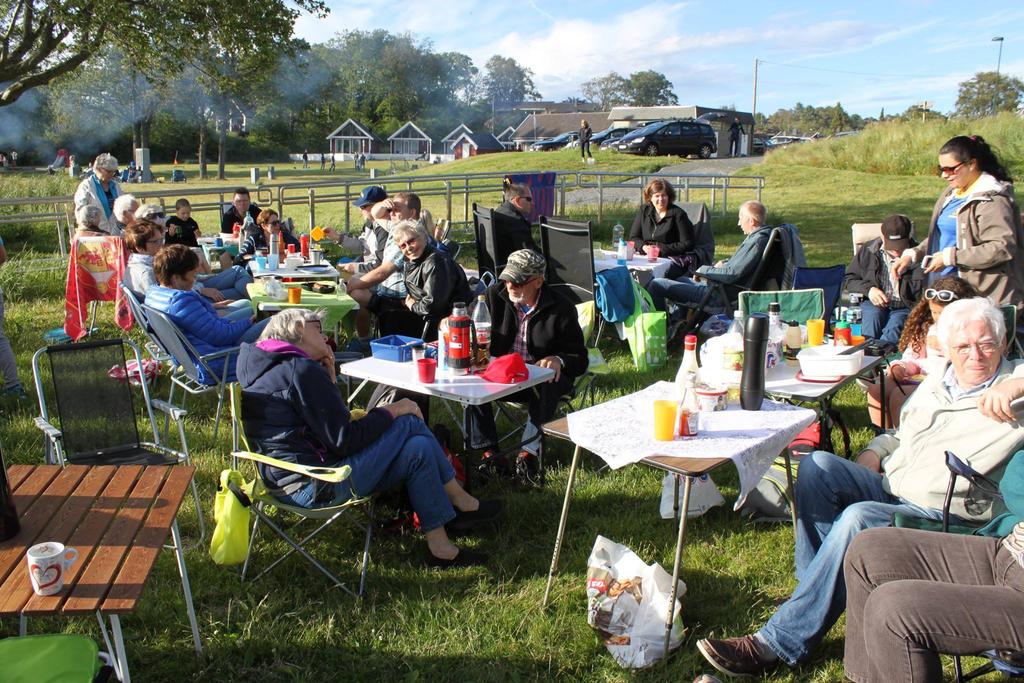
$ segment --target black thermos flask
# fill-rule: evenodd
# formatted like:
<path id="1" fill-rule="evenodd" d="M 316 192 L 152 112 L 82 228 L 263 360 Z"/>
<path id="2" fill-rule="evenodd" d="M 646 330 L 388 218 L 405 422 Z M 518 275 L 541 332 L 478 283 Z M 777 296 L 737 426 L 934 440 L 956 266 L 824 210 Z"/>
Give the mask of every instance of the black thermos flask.
<path id="1" fill-rule="evenodd" d="M 747 317 L 744 332 L 744 354 L 741 384 L 741 407 L 745 410 L 759 410 L 763 401 L 765 385 L 765 362 L 768 332 L 768 317 L 763 314 L 752 314 Z"/>

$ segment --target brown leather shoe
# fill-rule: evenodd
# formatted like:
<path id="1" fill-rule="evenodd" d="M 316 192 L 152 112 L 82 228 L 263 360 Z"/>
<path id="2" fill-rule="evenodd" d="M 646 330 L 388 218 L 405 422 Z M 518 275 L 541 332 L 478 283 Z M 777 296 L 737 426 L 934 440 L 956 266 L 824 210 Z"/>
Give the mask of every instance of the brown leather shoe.
<path id="1" fill-rule="evenodd" d="M 719 671 L 730 676 L 756 676 L 775 666 L 778 660 L 766 658 L 761 652 L 757 643 L 752 635 L 726 639 L 702 639 L 697 642 L 698 649 L 707 661 Z"/>

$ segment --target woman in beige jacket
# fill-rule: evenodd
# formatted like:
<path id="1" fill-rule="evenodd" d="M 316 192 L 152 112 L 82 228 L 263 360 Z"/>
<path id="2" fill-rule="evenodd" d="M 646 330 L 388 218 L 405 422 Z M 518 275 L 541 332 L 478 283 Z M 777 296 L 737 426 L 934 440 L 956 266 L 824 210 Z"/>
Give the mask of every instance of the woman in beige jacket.
<path id="1" fill-rule="evenodd" d="M 1013 304 L 1024 313 L 1024 235 L 1011 177 L 990 146 L 979 136 L 958 136 L 949 140 L 940 150 L 938 172 L 949 185 L 935 205 L 927 238 L 916 247 L 905 251 L 894 267 L 898 274 L 904 272 L 910 264 L 924 259 L 924 270 L 933 277 L 956 275 L 973 285 L 982 296 L 988 296 L 997 304 Z"/>

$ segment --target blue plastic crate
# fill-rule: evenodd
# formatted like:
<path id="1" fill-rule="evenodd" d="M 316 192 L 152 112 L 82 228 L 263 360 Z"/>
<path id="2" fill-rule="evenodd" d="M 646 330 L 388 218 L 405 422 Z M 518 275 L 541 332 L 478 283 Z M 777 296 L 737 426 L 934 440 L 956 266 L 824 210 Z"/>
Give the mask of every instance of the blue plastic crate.
<path id="1" fill-rule="evenodd" d="M 397 362 L 407 362 L 411 360 L 413 346 L 425 344 L 422 339 L 398 335 L 388 335 L 370 342 L 372 356 L 379 359 Z"/>

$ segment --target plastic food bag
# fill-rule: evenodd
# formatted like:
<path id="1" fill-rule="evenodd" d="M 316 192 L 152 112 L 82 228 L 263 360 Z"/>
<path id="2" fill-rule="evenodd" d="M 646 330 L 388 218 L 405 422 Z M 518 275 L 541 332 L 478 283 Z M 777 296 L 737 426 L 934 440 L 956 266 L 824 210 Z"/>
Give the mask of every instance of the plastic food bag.
<path id="1" fill-rule="evenodd" d="M 287 300 L 287 292 L 280 280 L 275 277 L 269 277 L 265 284 L 265 291 L 267 296 L 273 300 L 282 301 Z"/>
<path id="2" fill-rule="evenodd" d="M 646 668 L 660 660 L 664 654 L 665 619 L 668 611 L 672 576 L 658 564 L 647 565 L 629 548 L 598 535 L 588 561 L 587 583 L 588 609 L 587 622 L 600 633 L 608 650 L 619 665 L 625 668 Z M 683 635 L 681 616 L 681 597 L 686 591 L 685 583 L 679 581 L 677 599 L 672 607 L 673 621 L 669 648 L 674 649 L 680 645 Z"/>
<path id="3" fill-rule="evenodd" d="M 708 512 L 711 508 L 725 504 L 725 500 L 709 475 L 705 474 L 694 478 L 691 488 L 689 504 L 686 513 L 688 519 L 697 518 Z M 671 473 L 664 476 L 660 506 L 660 514 L 663 519 L 672 519 L 674 515 L 675 487 L 675 477 Z M 684 483 L 680 481 L 679 504 L 682 505 L 683 489 Z"/>

